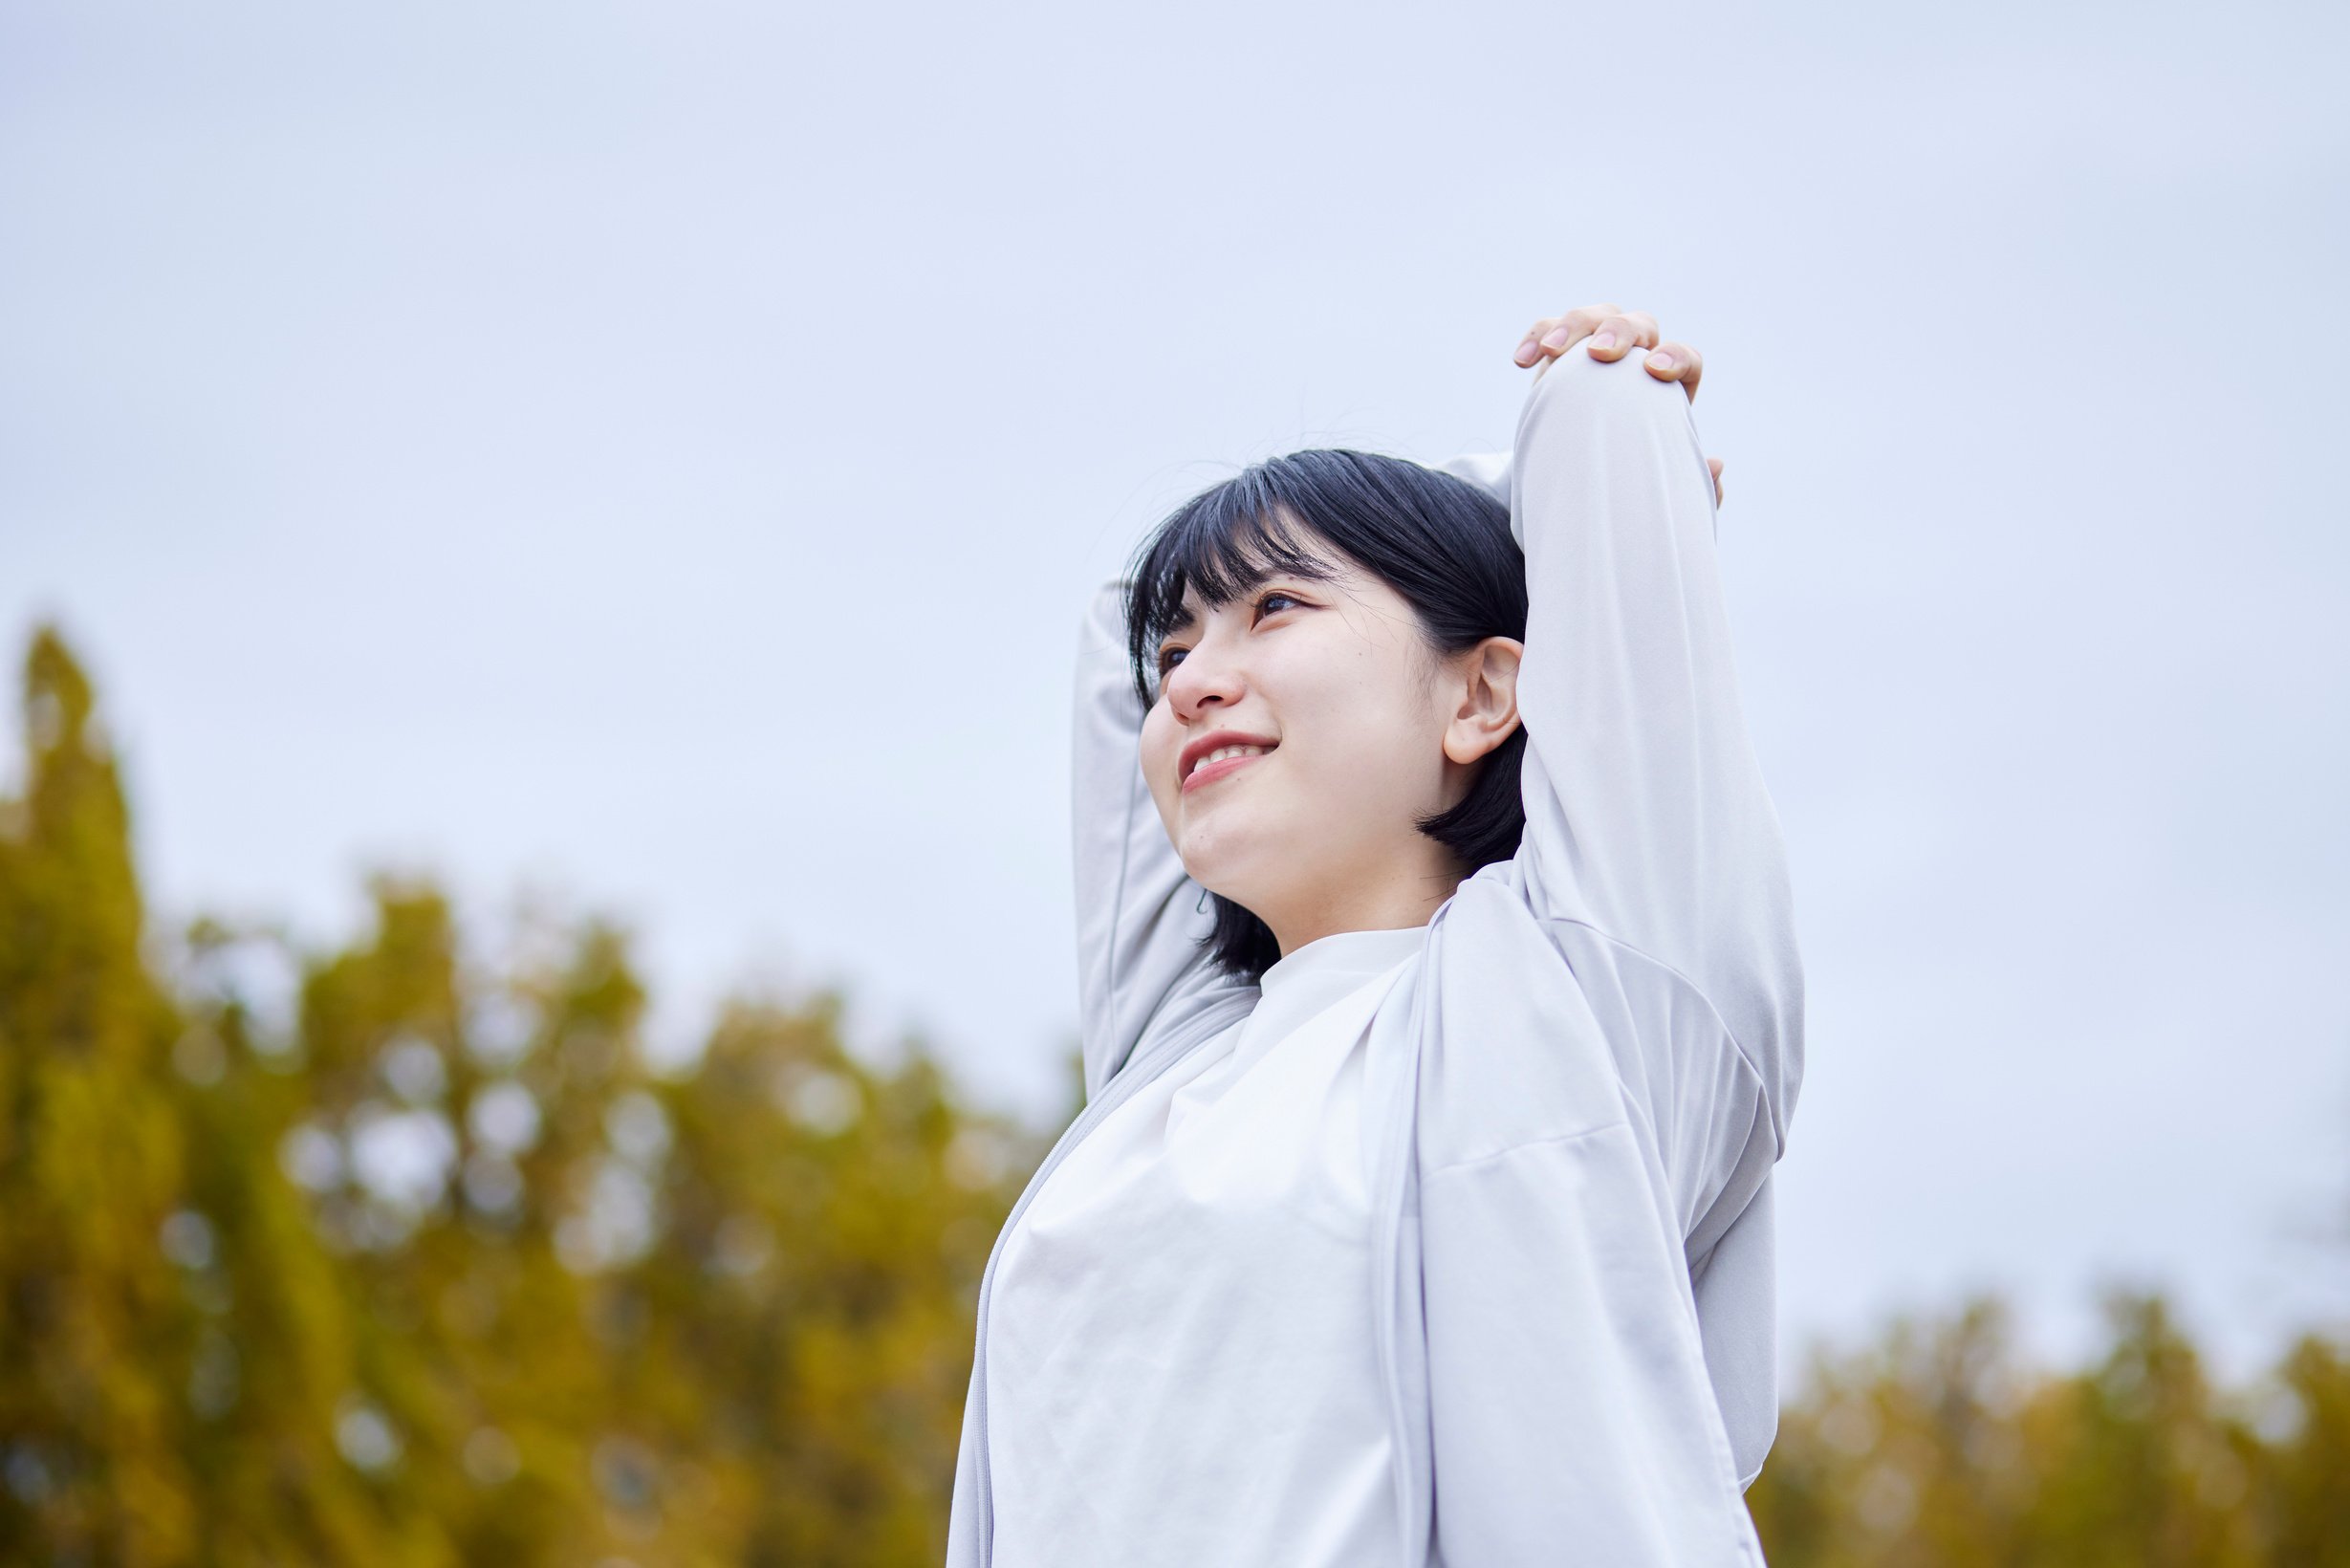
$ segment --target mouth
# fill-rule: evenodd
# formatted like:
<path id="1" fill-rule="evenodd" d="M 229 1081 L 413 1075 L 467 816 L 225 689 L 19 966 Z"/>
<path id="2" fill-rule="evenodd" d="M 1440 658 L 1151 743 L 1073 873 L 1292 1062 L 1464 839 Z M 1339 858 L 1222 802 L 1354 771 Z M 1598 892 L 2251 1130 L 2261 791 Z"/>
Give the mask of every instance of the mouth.
<path id="1" fill-rule="evenodd" d="M 1226 777 L 1257 761 L 1276 749 L 1278 742 L 1269 738 L 1220 731 L 1203 737 L 1185 748 L 1181 757 L 1181 791 L 1186 794 Z"/>

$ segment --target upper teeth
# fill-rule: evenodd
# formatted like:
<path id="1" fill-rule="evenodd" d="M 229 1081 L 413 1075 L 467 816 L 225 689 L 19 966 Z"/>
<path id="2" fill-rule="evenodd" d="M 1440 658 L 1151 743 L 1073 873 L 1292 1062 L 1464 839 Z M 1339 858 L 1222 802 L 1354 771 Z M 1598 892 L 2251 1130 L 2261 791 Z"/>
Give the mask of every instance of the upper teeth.
<path id="1" fill-rule="evenodd" d="M 1253 745 L 1231 745 L 1217 749 L 1200 757 L 1195 765 L 1195 769 L 1214 762 L 1232 757 L 1263 754 L 1267 748 Z"/>

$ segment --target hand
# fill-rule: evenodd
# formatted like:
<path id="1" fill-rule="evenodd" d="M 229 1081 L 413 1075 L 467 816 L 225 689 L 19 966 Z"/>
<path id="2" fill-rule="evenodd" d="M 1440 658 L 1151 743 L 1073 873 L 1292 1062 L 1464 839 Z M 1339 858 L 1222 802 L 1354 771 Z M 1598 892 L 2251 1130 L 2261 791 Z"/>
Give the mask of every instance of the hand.
<path id="1" fill-rule="evenodd" d="M 1655 317 L 1644 312 L 1624 312 L 1613 304 L 1583 307 L 1556 316 L 1538 319 L 1526 333 L 1512 359 L 1522 369 L 1556 359 L 1589 338 L 1589 358 L 1604 362 L 1615 362 L 1635 347 L 1648 349 L 1644 369 L 1656 380 L 1679 382 L 1693 401 L 1703 373 L 1702 356 L 1694 349 L 1679 342 L 1663 342 Z M 1722 459 L 1707 458 L 1719 505 L 1722 498 Z"/>

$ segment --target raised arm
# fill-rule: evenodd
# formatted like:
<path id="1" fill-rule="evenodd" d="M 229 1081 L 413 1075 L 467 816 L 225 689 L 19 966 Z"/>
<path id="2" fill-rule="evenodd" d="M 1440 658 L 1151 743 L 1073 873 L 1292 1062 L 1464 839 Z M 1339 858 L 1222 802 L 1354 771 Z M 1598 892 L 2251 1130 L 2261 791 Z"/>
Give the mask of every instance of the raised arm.
<path id="1" fill-rule="evenodd" d="M 1511 455 L 1448 463 L 1448 469 L 1510 499 L 1513 531 L 1526 550 L 1531 611 L 1516 696 L 1529 745 L 1522 771 L 1526 837 L 1508 873 L 1567 956 L 1680 1242 L 1709 1374 L 1741 1480 L 1752 1480 L 1771 1444 L 1776 1410 L 1771 1169 L 1781 1150 L 1801 1071 L 1801 989 L 1780 836 L 1743 726 L 1714 553 L 1714 492 L 1682 390 L 1660 382 L 1639 347 L 1604 344 L 1601 363 L 1580 342 L 1552 343 L 1556 359 L 1529 396 Z M 1696 356 L 1674 344 L 1683 381 L 1693 380 Z M 1530 1269 L 1547 1255 L 1530 1228 L 1525 1250 Z M 1565 1191 L 1575 1184 L 1552 1171 L 1531 1183 Z M 1653 322 L 1642 317 L 1637 339 L 1655 343 Z M 1575 1273 L 1571 1247 L 1549 1263 Z"/>
<path id="2" fill-rule="evenodd" d="M 1745 730 L 1715 554 L 1713 489 L 1683 390 L 1635 371 L 1643 349 L 1619 365 L 1595 362 L 1584 344 L 1556 360 L 1527 398 L 1509 471 L 1512 528 L 1526 553 L 1531 614 L 1517 698 L 1529 739 L 1522 785 L 1528 821 L 1519 865 L 1537 913 L 1582 924 L 1679 975 L 1719 1017 L 1758 1078 L 1777 1122 L 1791 1105 L 1800 1071 L 1800 980 L 1781 833 Z"/>
<path id="3" fill-rule="evenodd" d="M 1186 875 L 1152 802 L 1137 751 L 1145 710 L 1134 691 L 1125 646 L 1122 580 L 1099 588 L 1080 625 L 1077 654 L 1073 724 L 1072 821 L 1081 1040 L 1087 1096 L 1095 1096 L 1150 1031 L 1174 1026 L 1251 988 L 1215 972 L 1201 943 L 1214 924 L 1201 887 Z"/>

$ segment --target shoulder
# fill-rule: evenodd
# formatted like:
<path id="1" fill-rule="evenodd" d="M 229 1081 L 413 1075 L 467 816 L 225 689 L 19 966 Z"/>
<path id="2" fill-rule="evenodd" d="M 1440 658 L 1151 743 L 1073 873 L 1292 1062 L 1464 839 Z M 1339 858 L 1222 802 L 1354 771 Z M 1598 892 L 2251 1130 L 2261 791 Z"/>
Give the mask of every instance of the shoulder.
<path id="1" fill-rule="evenodd" d="M 1506 879 L 1480 875 L 1467 880 L 1434 923 L 1424 969 L 1419 1080 L 1421 1148 L 1424 1165 L 1478 1159 L 1523 1143 L 1576 1136 L 1624 1122 L 1625 1108 L 1596 1017 L 1570 967 L 1519 893 Z"/>
<path id="2" fill-rule="evenodd" d="M 1664 1107 L 1678 1092 L 1703 1082 L 1708 1099 L 1751 1106 L 1760 1084 L 1754 1066 L 1699 988 L 1667 965 L 1581 921 L 1538 917 L 1508 876 L 1471 877 L 1442 913 L 1426 965 L 1420 1077 L 1423 1160 L 1439 1164 L 1479 1159 L 1519 1144 L 1570 1138 L 1630 1122 L 1647 1143 L 1668 1134 Z"/>

